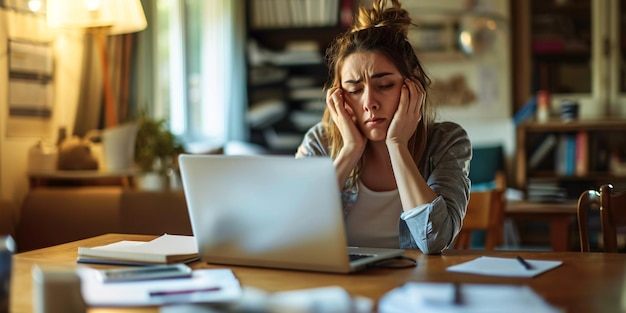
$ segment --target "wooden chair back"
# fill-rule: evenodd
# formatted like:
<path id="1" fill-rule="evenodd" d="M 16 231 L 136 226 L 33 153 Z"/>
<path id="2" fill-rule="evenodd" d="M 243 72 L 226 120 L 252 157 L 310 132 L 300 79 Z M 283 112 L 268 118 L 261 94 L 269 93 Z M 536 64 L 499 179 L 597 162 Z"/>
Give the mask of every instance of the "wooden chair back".
<path id="1" fill-rule="evenodd" d="M 621 231 L 626 230 L 626 192 L 615 193 L 612 185 L 608 184 L 600 187 L 599 191 L 591 190 L 583 192 L 579 198 L 577 214 L 578 220 L 581 252 L 590 252 L 588 221 L 588 214 L 590 210 L 599 208 L 601 225 L 601 233 L 604 252 L 618 252 L 617 234 Z"/>
<path id="2" fill-rule="evenodd" d="M 486 231 L 485 249 L 492 250 L 502 241 L 504 217 L 504 207 L 505 203 L 504 196 L 504 190 L 498 189 L 484 191 L 474 191 L 470 193 L 470 197 L 460 233 L 458 234 L 454 247 L 460 249 L 469 249 L 471 240 L 472 233 L 477 230 L 482 230 Z"/>

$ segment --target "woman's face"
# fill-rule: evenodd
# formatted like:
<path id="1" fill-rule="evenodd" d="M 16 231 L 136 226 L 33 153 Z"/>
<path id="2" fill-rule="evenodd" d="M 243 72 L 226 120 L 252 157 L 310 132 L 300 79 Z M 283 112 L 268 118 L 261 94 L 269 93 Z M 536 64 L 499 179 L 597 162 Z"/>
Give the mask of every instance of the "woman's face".
<path id="1" fill-rule="evenodd" d="M 363 134 L 371 141 L 380 141 L 385 139 L 389 126 L 398 106 L 401 90 L 404 81 L 403 77 L 394 64 L 383 55 L 375 52 L 358 52 L 347 57 L 340 71 L 341 83 L 344 99 L 353 115 L 353 119 Z"/>

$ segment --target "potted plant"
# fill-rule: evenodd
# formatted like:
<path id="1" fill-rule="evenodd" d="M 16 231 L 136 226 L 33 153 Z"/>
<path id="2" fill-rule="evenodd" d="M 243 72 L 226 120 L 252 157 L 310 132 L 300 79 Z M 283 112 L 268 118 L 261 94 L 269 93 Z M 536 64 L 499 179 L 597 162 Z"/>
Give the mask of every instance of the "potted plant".
<path id="1" fill-rule="evenodd" d="M 154 119 L 149 117 L 145 114 L 140 114 L 137 123 L 137 130 L 134 155 L 134 161 L 140 172 L 138 176 L 138 185 L 144 189 L 163 189 L 169 186 L 169 181 L 170 173 L 177 170 L 177 156 L 184 151 L 183 147 L 169 130 L 165 119 Z"/>

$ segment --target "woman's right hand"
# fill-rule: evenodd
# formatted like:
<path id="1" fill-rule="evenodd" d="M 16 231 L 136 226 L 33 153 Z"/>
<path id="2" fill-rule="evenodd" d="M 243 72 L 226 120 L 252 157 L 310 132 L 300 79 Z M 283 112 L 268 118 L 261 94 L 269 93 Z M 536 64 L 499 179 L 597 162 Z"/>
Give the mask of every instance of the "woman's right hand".
<path id="1" fill-rule="evenodd" d="M 343 90 L 339 87 L 333 87 L 327 91 L 326 100 L 327 107 L 330 113 L 331 118 L 340 131 L 343 141 L 343 146 L 342 150 L 346 150 L 356 154 L 360 157 L 364 150 L 367 140 L 365 136 L 360 131 L 357 126 L 357 119 L 352 110 L 343 98 Z"/>
<path id="2" fill-rule="evenodd" d="M 326 97 L 326 103 L 332 119 L 339 130 L 343 141 L 343 146 L 334 160 L 335 167 L 337 176 L 339 189 L 342 190 L 352 171 L 359 161 L 364 151 L 367 140 L 365 136 L 359 130 L 356 123 L 356 117 L 351 109 L 345 101 L 343 96 L 343 92 L 341 88 L 335 87 L 328 90 Z"/>

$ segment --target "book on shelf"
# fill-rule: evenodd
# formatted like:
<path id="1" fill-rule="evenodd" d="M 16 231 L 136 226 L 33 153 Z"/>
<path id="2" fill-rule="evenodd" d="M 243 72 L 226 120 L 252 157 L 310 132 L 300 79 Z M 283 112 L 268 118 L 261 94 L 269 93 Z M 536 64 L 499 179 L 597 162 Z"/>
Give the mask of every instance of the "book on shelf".
<path id="1" fill-rule="evenodd" d="M 272 28 L 307 27 L 330 26 L 337 25 L 339 16 L 340 5 L 339 0 L 249 0 L 251 6 L 250 13 L 251 25 L 252 29 Z"/>
<path id="2" fill-rule="evenodd" d="M 198 249 L 194 236 L 189 236 L 165 234 L 149 242 L 141 241 L 121 241 L 106 245 L 93 247 L 78 247 L 78 262 L 91 263 L 130 264 L 161 264 L 184 263 L 198 259 Z"/>
<path id="3" fill-rule="evenodd" d="M 589 154 L 588 133 L 585 131 L 579 131 L 576 135 L 576 176 L 586 176 L 589 171 Z"/>
<path id="4" fill-rule="evenodd" d="M 556 157 L 555 161 L 556 167 L 556 172 L 558 175 L 569 176 L 573 176 L 575 173 L 576 151 L 576 139 L 575 135 L 571 134 L 560 134 L 557 145 Z"/>
<path id="5" fill-rule="evenodd" d="M 316 100 L 323 101 L 325 98 L 325 93 L 322 86 L 311 86 L 313 87 L 295 88 L 291 89 L 289 93 L 290 100 L 303 100 L 307 101 Z"/>
<path id="6" fill-rule="evenodd" d="M 536 168 L 540 163 L 554 148 L 557 144 L 557 136 L 554 134 L 548 134 L 541 142 L 537 147 L 532 153 L 529 159 L 528 165 L 530 169 Z"/>

